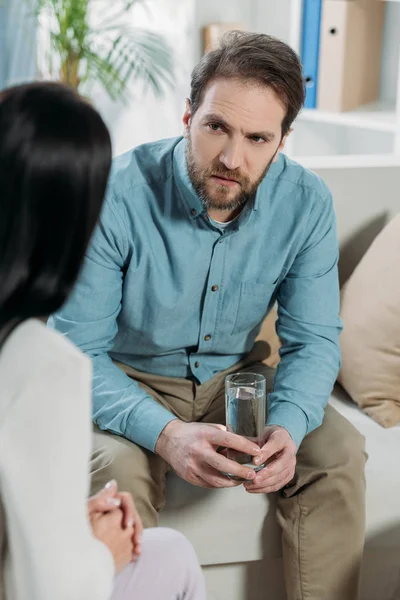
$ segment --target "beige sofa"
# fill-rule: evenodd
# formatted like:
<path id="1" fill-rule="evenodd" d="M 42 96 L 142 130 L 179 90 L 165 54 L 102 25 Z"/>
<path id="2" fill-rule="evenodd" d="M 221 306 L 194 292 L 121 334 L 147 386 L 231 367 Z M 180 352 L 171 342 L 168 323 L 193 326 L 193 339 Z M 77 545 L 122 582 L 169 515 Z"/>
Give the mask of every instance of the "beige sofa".
<path id="1" fill-rule="evenodd" d="M 285 600 L 280 533 L 275 520 L 275 496 L 249 496 L 242 487 L 226 490 L 205 490 L 191 486 L 174 475 L 169 475 L 167 505 L 161 515 L 161 524 L 181 530 L 194 544 L 206 576 L 209 600 Z M 337 386 L 330 400 L 331 404 L 355 425 L 365 437 L 369 459 L 366 470 L 367 486 L 367 530 L 361 600 L 400 600 L 400 425 L 386 431 L 367 416 Z M 374 167 L 354 169 L 334 168 L 318 171 L 328 183 L 334 195 L 342 253 L 340 267 L 342 281 L 346 280 L 373 239 L 389 218 L 400 211 L 400 165 L 391 167 Z"/>

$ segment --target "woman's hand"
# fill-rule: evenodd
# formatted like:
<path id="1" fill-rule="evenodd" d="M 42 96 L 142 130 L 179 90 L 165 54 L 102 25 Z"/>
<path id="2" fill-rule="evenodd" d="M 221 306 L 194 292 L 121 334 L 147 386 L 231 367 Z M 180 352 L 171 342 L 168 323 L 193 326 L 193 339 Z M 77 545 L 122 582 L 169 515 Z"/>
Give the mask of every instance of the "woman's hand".
<path id="1" fill-rule="evenodd" d="M 126 492 L 118 492 L 116 481 L 112 480 L 99 492 L 88 500 L 88 505 L 89 517 L 91 521 L 94 516 L 99 514 L 103 514 L 119 508 L 123 514 L 122 526 L 126 529 L 132 529 L 133 559 L 134 561 L 141 553 L 141 541 L 143 530 L 143 524 L 134 504 L 130 494 Z"/>
<path id="2" fill-rule="evenodd" d="M 121 509 L 117 508 L 110 512 L 104 513 L 97 513 L 91 516 L 91 523 L 94 536 L 108 547 L 114 559 L 116 575 L 133 560 L 132 559 L 134 546 L 132 541 L 133 537 L 133 527 L 124 527 L 123 524 L 124 515 Z"/>

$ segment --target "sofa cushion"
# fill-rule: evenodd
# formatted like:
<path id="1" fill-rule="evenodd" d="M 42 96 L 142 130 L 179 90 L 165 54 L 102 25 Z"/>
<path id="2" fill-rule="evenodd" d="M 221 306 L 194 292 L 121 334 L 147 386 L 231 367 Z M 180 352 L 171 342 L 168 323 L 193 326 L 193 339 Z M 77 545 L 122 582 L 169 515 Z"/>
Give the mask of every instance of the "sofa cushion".
<path id="1" fill-rule="evenodd" d="M 338 380 L 356 403 L 363 408 L 366 413 L 384 427 L 390 427 L 400 423 L 400 215 L 397 215 L 377 237 L 342 290 L 342 305 L 341 314 L 344 324 L 344 330 L 341 337 L 342 365 Z"/>
<path id="2" fill-rule="evenodd" d="M 177 529 L 193 543 L 202 566 L 245 562 L 259 560 L 264 556 L 281 557 L 280 533 L 275 518 L 275 496 L 249 495 L 243 487 L 211 490 L 193 486 L 181 479 L 175 473 L 169 473 L 167 480 L 167 504 L 161 514 L 160 525 Z M 262 531 L 266 531 L 265 537 Z"/>

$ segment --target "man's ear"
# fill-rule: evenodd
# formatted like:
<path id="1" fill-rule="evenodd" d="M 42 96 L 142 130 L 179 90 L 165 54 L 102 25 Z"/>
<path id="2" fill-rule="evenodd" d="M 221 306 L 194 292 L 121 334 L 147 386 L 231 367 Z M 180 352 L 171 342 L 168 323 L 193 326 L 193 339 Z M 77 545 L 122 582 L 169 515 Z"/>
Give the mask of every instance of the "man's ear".
<path id="1" fill-rule="evenodd" d="M 188 137 L 190 131 L 191 115 L 191 103 L 189 98 L 186 98 L 185 103 L 185 110 L 182 121 L 183 121 L 184 129 L 184 137 Z"/>
<path id="2" fill-rule="evenodd" d="M 293 129 L 292 127 L 285 135 L 281 140 L 280 144 L 277 150 L 273 160 L 272 162 L 276 162 L 278 160 L 279 156 L 280 153 L 284 150 L 286 142 L 290 134 L 292 133 Z"/>

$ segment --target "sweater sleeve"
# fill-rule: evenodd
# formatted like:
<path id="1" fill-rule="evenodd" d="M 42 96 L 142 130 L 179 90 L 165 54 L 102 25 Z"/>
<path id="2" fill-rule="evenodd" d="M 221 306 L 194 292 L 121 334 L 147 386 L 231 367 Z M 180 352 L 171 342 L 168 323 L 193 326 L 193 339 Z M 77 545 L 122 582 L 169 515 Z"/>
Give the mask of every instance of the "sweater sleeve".
<path id="1" fill-rule="evenodd" d="M 5 418 L 0 426 L 0 481 L 2 501 L 5 515 L 9 557 L 5 572 L 5 587 L 14 590 L 12 597 L 20 599 L 44 600 L 108 600 L 111 596 L 114 573 L 113 559 L 107 547 L 93 537 L 87 513 L 88 475 L 88 464 L 91 441 L 90 395 L 91 383 L 91 369 L 89 360 L 71 348 L 62 359 L 58 356 L 41 364 L 34 377 L 30 377 L 10 403 Z"/>

